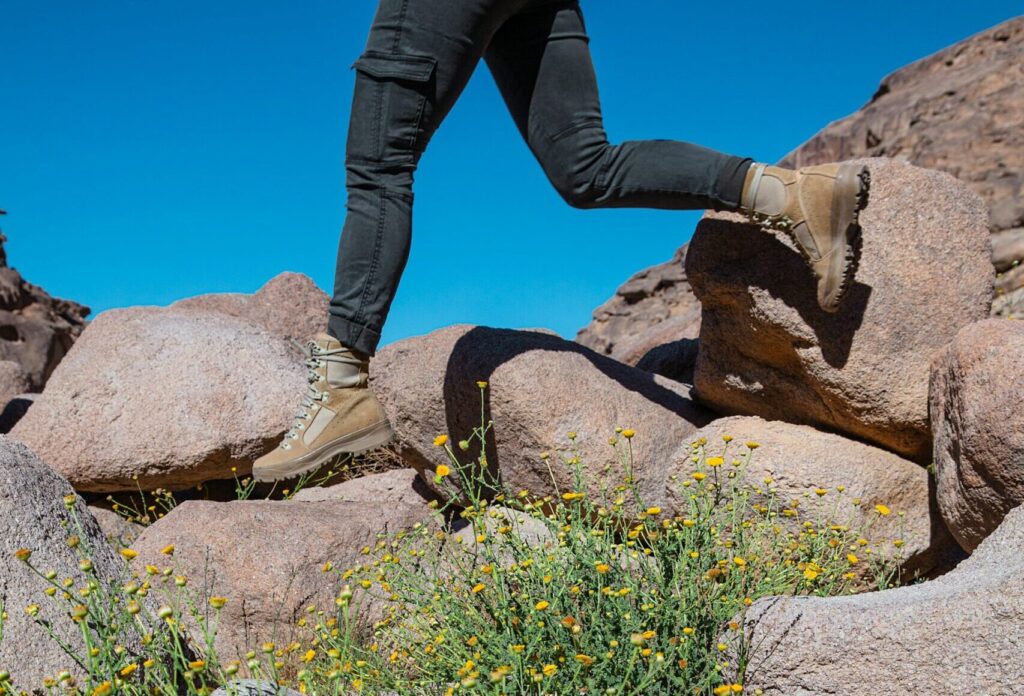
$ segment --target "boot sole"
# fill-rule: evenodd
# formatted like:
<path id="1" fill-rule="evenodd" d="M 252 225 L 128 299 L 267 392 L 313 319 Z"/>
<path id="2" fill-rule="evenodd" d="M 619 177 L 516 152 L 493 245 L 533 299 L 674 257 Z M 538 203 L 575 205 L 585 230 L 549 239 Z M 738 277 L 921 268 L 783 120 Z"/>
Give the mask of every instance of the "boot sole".
<path id="1" fill-rule="evenodd" d="M 870 186 L 870 173 L 866 166 L 847 164 L 839 168 L 833 193 L 832 239 L 834 248 L 842 242 L 843 253 L 834 253 L 831 258 L 828 274 L 841 276 L 840 285 L 833 302 L 828 305 L 820 305 L 824 311 L 832 313 L 837 311 L 842 300 L 852 284 L 859 260 L 858 252 L 861 232 L 859 221 L 860 211 L 865 207 Z"/>
<path id="2" fill-rule="evenodd" d="M 274 468 L 253 472 L 253 478 L 259 482 L 272 482 L 292 478 L 315 470 L 325 465 L 332 459 L 342 454 L 359 454 L 386 445 L 394 439 L 394 434 L 388 422 L 383 421 L 332 441 L 317 449 L 301 457 Z"/>

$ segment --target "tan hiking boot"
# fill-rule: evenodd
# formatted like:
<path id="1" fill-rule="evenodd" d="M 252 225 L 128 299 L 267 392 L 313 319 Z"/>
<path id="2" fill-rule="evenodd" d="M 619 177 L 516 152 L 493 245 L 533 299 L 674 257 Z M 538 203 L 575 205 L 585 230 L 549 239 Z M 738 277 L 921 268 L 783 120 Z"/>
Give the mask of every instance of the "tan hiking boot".
<path id="1" fill-rule="evenodd" d="M 852 281 L 856 264 L 856 245 L 860 232 L 858 214 L 866 203 L 870 177 L 866 166 L 853 164 L 829 164 L 792 170 L 755 163 L 749 170 L 743 190 L 741 210 L 764 229 L 784 231 L 792 238 L 817 278 L 817 296 L 820 307 L 827 312 L 836 312 L 842 298 Z"/>
<path id="2" fill-rule="evenodd" d="M 309 387 L 293 425 L 277 448 L 254 462 L 253 474 L 256 481 L 273 481 L 294 477 L 321 467 L 339 454 L 360 452 L 384 445 L 392 439 L 393 434 L 379 401 L 368 387 L 368 360 L 355 354 L 329 335 L 322 334 L 308 344 Z"/>

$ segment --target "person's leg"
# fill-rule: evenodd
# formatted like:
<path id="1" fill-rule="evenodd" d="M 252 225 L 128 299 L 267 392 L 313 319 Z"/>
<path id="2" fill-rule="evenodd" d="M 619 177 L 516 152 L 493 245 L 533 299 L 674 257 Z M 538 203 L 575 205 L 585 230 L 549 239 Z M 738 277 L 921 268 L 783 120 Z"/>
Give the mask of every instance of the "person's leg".
<path id="1" fill-rule="evenodd" d="M 738 209 L 767 230 L 781 230 L 790 235 L 816 276 L 819 307 L 834 313 L 852 280 L 859 228 L 858 216 L 865 203 L 870 178 L 864 165 L 823 165 L 793 171 L 757 164 L 691 144 L 666 140 L 634 141 L 611 145 L 604 131 L 596 81 L 582 15 L 577 1 L 535 1 L 510 18 L 494 36 L 485 57 L 516 123 L 553 185 L 571 205 L 582 208 L 613 207 L 690 208 Z"/>
<path id="2" fill-rule="evenodd" d="M 340 242 L 334 294 L 330 304 L 328 335 L 318 337 L 310 344 L 308 391 L 279 447 L 254 462 L 253 477 L 262 481 L 286 479 L 317 469 L 341 454 L 359 452 L 381 446 L 394 437 L 383 408 L 368 385 L 370 355 L 374 353 L 409 252 L 410 241 L 413 173 L 428 141 L 465 86 L 489 38 L 508 14 L 516 10 L 526 0 L 458 0 L 450 3 L 427 0 L 381 0 L 365 51 L 355 64 L 357 72 L 346 154 L 348 212 Z"/>
<path id="3" fill-rule="evenodd" d="M 535 2 L 505 22 L 493 38 L 485 54 L 486 61 L 522 135 L 556 189 L 573 207 L 639 207 L 675 209 L 738 208 L 744 179 L 752 160 L 730 156 L 693 144 L 668 140 L 629 141 L 614 145 L 609 142 L 604 129 L 596 79 L 581 11 L 577 2 Z"/>
<path id="4" fill-rule="evenodd" d="M 430 139 L 462 91 L 495 30 L 526 0 L 463 0 L 440 2 L 429 0 L 381 0 L 364 52 L 354 65 L 357 72 L 346 150 L 347 214 L 340 240 L 334 289 L 330 305 L 329 332 L 344 345 L 370 355 L 374 354 L 410 249 L 413 173 Z"/>

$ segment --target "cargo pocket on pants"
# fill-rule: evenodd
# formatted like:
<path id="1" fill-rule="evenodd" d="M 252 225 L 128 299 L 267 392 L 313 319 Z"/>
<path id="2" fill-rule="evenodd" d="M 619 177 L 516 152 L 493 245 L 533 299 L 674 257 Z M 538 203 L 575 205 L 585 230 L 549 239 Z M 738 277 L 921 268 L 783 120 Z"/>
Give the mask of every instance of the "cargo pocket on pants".
<path id="1" fill-rule="evenodd" d="M 424 112 L 434 88 L 436 59 L 424 56 L 367 52 L 352 65 L 357 72 L 347 146 L 348 158 L 379 161 L 386 157 L 407 155 L 410 160 L 425 147 Z"/>

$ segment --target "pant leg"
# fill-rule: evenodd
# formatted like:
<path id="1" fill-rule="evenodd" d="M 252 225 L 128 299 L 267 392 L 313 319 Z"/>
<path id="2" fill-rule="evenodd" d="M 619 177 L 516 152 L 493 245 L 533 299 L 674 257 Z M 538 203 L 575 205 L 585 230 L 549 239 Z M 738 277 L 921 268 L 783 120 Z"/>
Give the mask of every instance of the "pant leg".
<path id="1" fill-rule="evenodd" d="M 431 137 L 464 88 L 494 31 L 526 0 L 381 0 L 369 34 L 366 50 L 353 66 L 357 70 L 346 152 L 347 215 L 340 239 L 333 297 L 330 304 L 328 332 L 345 345 L 373 355 L 409 254 L 411 237 L 412 189 L 414 170 Z"/>
<path id="2" fill-rule="evenodd" d="M 582 14 L 577 1 L 532 4 L 508 19 L 495 34 L 484 56 L 517 126 L 552 183 L 569 204 L 582 208 L 613 207 L 641 207 L 671 209 L 735 209 L 739 205 L 744 178 L 752 160 L 731 156 L 689 143 L 666 140 L 631 141 L 610 145 L 604 130 L 597 85 Z"/>

